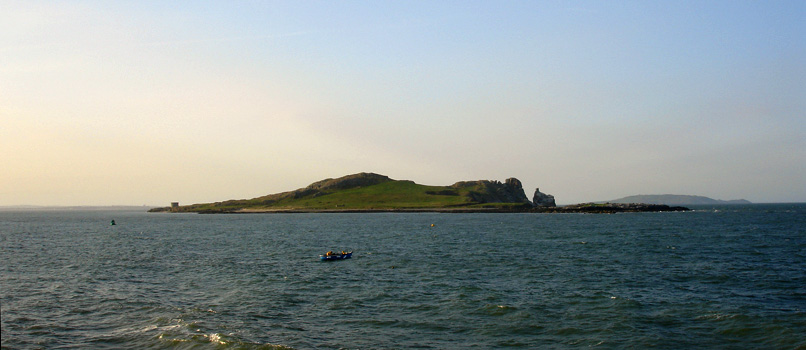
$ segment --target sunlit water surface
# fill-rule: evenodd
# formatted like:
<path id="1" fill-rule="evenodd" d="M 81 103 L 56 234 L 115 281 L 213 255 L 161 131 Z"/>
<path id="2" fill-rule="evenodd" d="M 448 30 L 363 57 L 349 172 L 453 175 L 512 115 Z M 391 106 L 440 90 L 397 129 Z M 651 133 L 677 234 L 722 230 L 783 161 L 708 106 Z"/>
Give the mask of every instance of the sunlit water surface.
<path id="1" fill-rule="evenodd" d="M 340 349 L 608 348 L 806 348 L 806 204 L 699 207 L 693 212 L 602 215 L 568 214 L 434 214 L 430 213 L 197 215 L 193 214 L 154 214 L 126 211 L 0 211 L 0 293 L 3 349 Z M 352 260 L 321 262 L 318 255 L 328 250 L 353 250 Z"/>

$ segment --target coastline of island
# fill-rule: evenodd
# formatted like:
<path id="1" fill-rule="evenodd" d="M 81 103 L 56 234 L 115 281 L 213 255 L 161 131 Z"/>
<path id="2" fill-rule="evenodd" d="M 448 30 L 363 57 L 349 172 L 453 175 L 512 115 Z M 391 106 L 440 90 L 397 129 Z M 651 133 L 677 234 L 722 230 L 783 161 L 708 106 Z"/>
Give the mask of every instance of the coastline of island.
<path id="1" fill-rule="evenodd" d="M 248 199 L 186 205 L 182 206 L 176 201 L 169 207 L 153 208 L 149 212 L 216 214 L 293 213 L 456 213 L 604 213 L 689 211 L 686 207 L 657 204 L 635 203 L 585 203 L 561 206 L 557 206 L 553 195 L 543 193 L 537 188 L 531 200 L 526 196 L 520 181 L 515 178 L 509 178 L 502 182 L 489 180 L 461 181 L 449 186 L 432 186 L 422 185 L 406 180 L 394 180 L 386 176 L 372 173 L 359 173 L 334 179 L 325 179 L 300 189 Z"/>
<path id="2" fill-rule="evenodd" d="M 484 208 L 419 208 L 355 209 L 295 209 L 291 208 L 277 209 L 242 209 L 233 211 L 223 210 L 219 211 L 209 210 L 195 212 L 199 214 L 281 214 L 304 213 L 574 213 L 607 214 L 643 212 L 673 212 L 690 211 L 691 209 L 686 207 L 637 203 L 601 205 L 578 204 L 548 208 L 514 209 Z"/>

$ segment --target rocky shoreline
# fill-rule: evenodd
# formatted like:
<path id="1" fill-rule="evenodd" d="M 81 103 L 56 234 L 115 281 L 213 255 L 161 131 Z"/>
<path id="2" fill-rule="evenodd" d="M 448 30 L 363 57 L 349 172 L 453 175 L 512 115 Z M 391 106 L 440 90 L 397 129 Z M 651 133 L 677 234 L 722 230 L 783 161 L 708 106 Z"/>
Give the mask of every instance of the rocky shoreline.
<path id="1" fill-rule="evenodd" d="M 633 212 L 663 212 L 690 211 L 690 209 L 682 206 L 673 206 L 658 204 L 634 203 L 607 203 L 601 204 L 585 203 L 573 205 L 557 207 L 543 207 L 535 208 L 535 211 L 546 213 L 610 213 Z"/>

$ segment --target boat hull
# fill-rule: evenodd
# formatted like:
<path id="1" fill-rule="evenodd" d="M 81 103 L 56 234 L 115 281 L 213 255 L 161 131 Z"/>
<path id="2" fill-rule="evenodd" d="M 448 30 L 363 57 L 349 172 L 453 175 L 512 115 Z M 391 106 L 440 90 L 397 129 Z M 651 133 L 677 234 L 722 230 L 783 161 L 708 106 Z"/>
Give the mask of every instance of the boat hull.
<path id="1" fill-rule="evenodd" d="M 327 261 L 340 260 L 347 259 L 351 258 L 352 252 L 348 252 L 350 253 L 342 254 L 337 254 L 328 256 L 326 255 L 320 255 L 320 259 L 323 261 Z"/>

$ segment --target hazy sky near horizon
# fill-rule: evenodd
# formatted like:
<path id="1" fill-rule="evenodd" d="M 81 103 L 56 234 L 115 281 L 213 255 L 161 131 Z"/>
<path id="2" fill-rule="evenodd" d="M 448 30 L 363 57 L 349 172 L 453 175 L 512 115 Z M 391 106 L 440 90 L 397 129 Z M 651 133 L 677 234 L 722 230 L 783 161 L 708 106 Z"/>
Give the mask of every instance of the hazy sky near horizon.
<path id="1" fill-rule="evenodd" d="M 174 200 L 185 204 L 254 197 L 299 188 L 319 180 L 370 171 L 427 185 L 448 185 L 461 180 L 519 178 L 530 199 L 536 187 L 555 196 L 560 203 L 606 200 L 637 194 L 690 194 L 722 199 L 744 198 L 756 202 L 806 202 L 806 1 L 0 1 L 0 205 L 165 205 Z"/>

